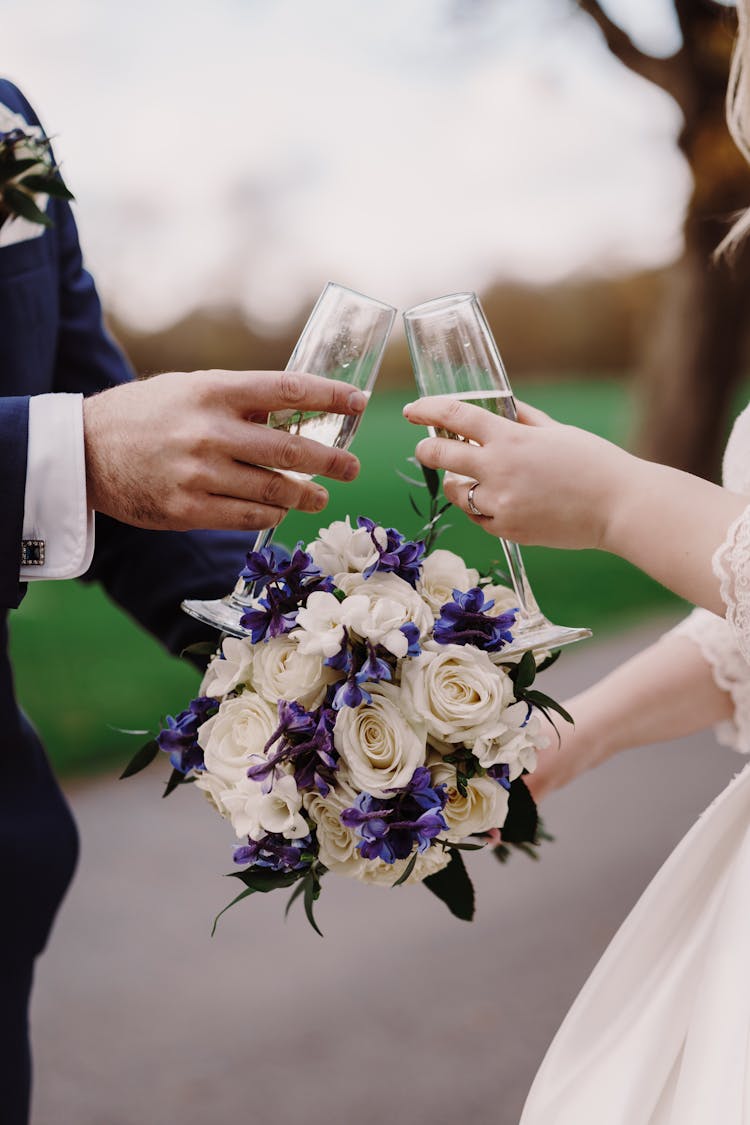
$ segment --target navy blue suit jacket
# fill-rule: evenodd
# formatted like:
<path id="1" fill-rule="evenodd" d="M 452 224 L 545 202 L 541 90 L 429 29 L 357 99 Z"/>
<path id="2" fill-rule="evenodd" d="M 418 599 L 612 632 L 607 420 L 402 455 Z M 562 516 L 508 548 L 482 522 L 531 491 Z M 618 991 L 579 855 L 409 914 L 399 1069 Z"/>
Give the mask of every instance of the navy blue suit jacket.
<path id="1" fill-rule="evenodd" d="M 16 707 L 7 648 L 7 614 L 21 603 L 26 590 L 19 577 L 26 469 L 29 396 L 54 391 L 90 394 L 133 378 L 126 359 L 103 327 L 100 304 L 92 278 L 83 267 L 75 222 L 69 204 L 52 200 L 49 211 L 54 225 L 37 238 L 0 248 L 0 480 L 2 487 L 0 510 L 0 775 L 7 780 L 9 765 L 18 785 L 0 784 L 0 861 L 3 870 L 5 906 L 15 898 L 25 903 L 40 892 L 32 877 L 37 874 L 50 886 L 50 864 L 62 845 L 54 833 L 68 831 L 39 797 L 40 784 L 53 792 L 35 737 Z M 100 582 L 115 601 L 173 651 L 201 637 L 216 636 L 183 614 L 178 607 L 185 596 L 218 597 L 232 588 L 247 548 L 248 535 L 210 532 L 177 533 L 145 531 L 99 516 L 93 565 L 84 580 Z M 0 917 L 0 960 L 16 949 L 41 948 L 51 916 L 45 922 L 29 909 Z M 21 93 L 10 83 L 0 79 L 0 101 L 35 125 L 38 119 Z M 43 845 L 36 859 L 34 836 Z"/>

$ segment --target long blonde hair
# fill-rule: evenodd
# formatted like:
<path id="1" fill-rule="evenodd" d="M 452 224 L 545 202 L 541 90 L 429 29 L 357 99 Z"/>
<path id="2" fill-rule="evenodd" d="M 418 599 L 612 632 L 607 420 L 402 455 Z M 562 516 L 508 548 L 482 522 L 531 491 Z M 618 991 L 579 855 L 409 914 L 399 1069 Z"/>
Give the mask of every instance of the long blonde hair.
<path id="1" fill-rule="evenodd" d="M 728 127 L 736 146 L 750 164 L 750 0 L 737 0 L 738 33 L 733 53 L 726 97 L 726 114 Z M 750 207 L 737 220 L 715 251 L 717 257 L 726 256 L 730 258 L 750 231 Z"/>

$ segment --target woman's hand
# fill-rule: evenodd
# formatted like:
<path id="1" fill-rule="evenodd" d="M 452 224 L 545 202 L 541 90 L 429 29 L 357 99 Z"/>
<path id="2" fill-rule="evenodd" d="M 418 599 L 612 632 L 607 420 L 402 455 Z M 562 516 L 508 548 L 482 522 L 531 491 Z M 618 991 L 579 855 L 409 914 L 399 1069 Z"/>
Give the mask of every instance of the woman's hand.
<path id="1" fill-rule="evenodd" d="M 578 428 L 557 423 L 542 412 L 524 404 L 518 404 L 519 424 L 493 415 L 479 407 L 443 395 L 420 399 L 404 408 L 404 416 L 414 424 L 437 427 L 461 435 L 462 441 L 434 437 L 420 441 L 415 454 L 425 466 L 448 471 L 443 485 L 446 496 L 486 531 L 522 544 L 541 544 L 554 547 L 608 549 L 608 533 L 612 514 L 621 506 L 639 465 L 643 463 L 611 443 Z M 483 515 L 478 517 L 470 511 L 468 492 L 474 482 L 473 502 Z"/>

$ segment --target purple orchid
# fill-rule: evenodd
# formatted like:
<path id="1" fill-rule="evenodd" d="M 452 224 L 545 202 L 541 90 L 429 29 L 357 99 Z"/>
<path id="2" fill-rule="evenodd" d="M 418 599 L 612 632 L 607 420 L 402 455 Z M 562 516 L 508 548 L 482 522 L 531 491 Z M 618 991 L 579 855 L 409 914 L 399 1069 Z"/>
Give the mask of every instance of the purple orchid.
<path id="1" fill-rule="evenodd" d="M 488 776 L 492 777 L 503 788 L 509 791 L 511 786 L 510 779 L 510 770 L 508 764 L 502 763 L 489 767 L 486 772 Z"/>
<path id="2" fill-rule="evenodd" d="M 204 722 L 218 711 L 219 703 L 218 699 L 207 697 L 198 697 L 189 704 L 188 708 L 176 717 L 167 716 L 167 725 L 158 735 L 156 740 L 161 750 L 168 754 L 173 768 L 184 774 L 194 769 L 201 770 L 205 768 L 202 748 L 197 743 L 197 730 Z"/>
<path id="3" fill-rule="evenodd" d="M 442 813 L 448 797 L 445 785 L 432 786 L 429 770 L 425 767 L 418 767 L 415 771 L 409 784 L 403 789 L 391 791 L 394 796 L 381 798 L 364 792 L 358 796 L 353 807 L 343 810 L 340 821 L 347 827 L 354 829 L 361 838 L 357 848 L 365 859 L 381 859 L 390 864 L 411 857 L 415 844 L 419 852 L 424 852 L 436 837 L 448 827 Z"/>
<path id="4" fill-rule="evenodd" d="M 424 541 L 409 541 L 395 528 L 384 529 L 367 517 L 359 516 L 357 520 L 358 527 L 368 531 L 379 558 L 362 573 L 365 579 L 370 578 L 375 572 L 393 573 L 415 587 L 421 575 L 421 559 L 425 551 Z M 376 529 L 384 531 L 386 536 L 386 543 L 383 547 L 374 533 Z"/>
<path id="5" fill-rule="evenodd" d="M 323 706 L 309 713 L 296 702 L 280 701 L 278 705 L 280 724 L 264 748 L 267 754 L 275 743 L 280 744 L 274 753 L 248 768 L 247 776 L 270 790 L 277 773 L 284 764 L 290 764 L 298 787 L 302 790 L 315 787 L 323 796 L 327 795 L 334 782 L 339 758 L 333 743 L 333 730 L 335 723 L 335 712 L 329 707 Z"/>
<path id="6" fill-rule="evenodd" d="M 518 610 L 513 609 L 495 616 L 489 614 L 495 603 L 491 600 L 486 600 L 481 588 L 475 587 L 467 591 L 454 590 L 452 596 L 453 600 L 443 605 L 433 631 L 434 640 L 440 644 L 472 645 L 487 652 L 496 652 L 513 640 L 512 630 Z"/>
<path id="7" fill-rule="evenodd" d="M 311 593 L 322 590 L 329 592 L 333 589 L 332 578 L 323 574 L 299 543 L 291 557 L 272 546 L 247 553 L 246 565 L 239 575 L 258 593 L 265 592 L 258 605 L 247 609 L 240 619 L 241 626 L 249 631 L 253 644 L 290 632 L 295 626 L 299 609 L 306 604 Z"/>
<path id="8" fill-rule="evenodd" d="M 309 866 L 314 859 L 312 839 L 310 835 L 300 839 L 288 840 L 280 834 L 268 833 L 258 841 L 248 839 L 248 844 L 239 846 L 234 851 L 233 856 L 234 862 L 241 865 L 246 864 L 279 872 L 287 872 L 299 870 Z"/>

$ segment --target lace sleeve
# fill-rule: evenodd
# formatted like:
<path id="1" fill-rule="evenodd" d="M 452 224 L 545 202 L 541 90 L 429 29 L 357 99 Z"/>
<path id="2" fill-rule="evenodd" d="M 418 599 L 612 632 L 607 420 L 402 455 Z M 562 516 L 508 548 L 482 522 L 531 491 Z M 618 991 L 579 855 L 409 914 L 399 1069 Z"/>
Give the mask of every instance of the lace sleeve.
<path id="1" fill-rule="evenodd" d="M 728 621 L 704 609 L 697 609 L 665 636 L 683 635 L 696 644 L 711 670 L 715 682 L 720 689 L 729 693 L 735 706 L 733 718 L 718 723 L 714 728 L 718 742 L 742 753 L 750 753 L 750 666 L 739 647 L 732 628 Z"/>
<path id="2" fill-rule="evenodd" d="M 726 607 L 726 619 L 733 633 L 740 651 L 750 665 L 750 508 L 747 508 L 730 526 L 725 540 L 713 555 L 713 570 L 719 580 L 721 597 Z"/>

